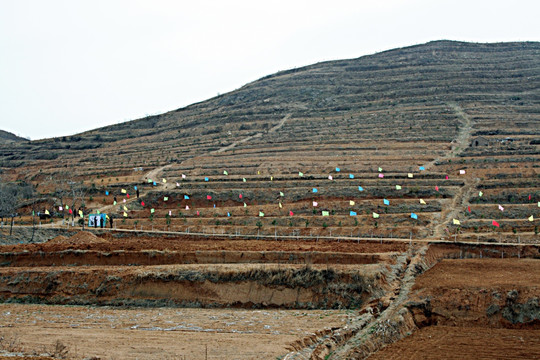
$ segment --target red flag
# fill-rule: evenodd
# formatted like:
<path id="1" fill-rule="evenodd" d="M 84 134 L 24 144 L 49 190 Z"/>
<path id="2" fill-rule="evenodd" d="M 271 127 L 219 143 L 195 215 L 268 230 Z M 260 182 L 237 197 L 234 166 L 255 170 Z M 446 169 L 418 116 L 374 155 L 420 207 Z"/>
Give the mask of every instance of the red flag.
<path id="1" fill-rule="evenodd" d="M 500 227 L 499 223 L 493 220 L 492 223 L 493 226 Z"/>
<path id="2" fill-rule="evenodd" d="M 69 214 L 72 214 L 72 209 L 69 209 Z"/>
<path id="3" fill-rule="evenodd" d="M 447 176 L 446 174 L 445 179 L 448 180 L 449 178 L 448 174 Z"/>
<path id="4" fill-rule="evenodd" d="M 470 214 L 471 210 L 470 206 L 468 206 L 468 207 L 468 211 Z"/>
<path id="5" fill-rule="evenodd" d="M 289 215 L 292 216 L 295 214 L 291 211 L 289 211 Z"/>
<path id="6" fill-rule="evenodd" d="M 143 202 L 142 200 L 141 204 L 144 208 L 145 205 L 144 200 Z"/>
<path id="7" fill-rule="evenodd" d="M 438 191 L 439 191 L 439 187 L 437 186 L 435 186 L 435 190 Z"/>
<path id="8" fill-rule="evenodd" d="M 530 194 L 528 198 L 530 202 L 531 199 L 531 195 Z"/>
<path id="9" fill-rule="evenodd" d="M 198 216 L 200 215 L 198 210 L 196 213 L 197 217 Z"/>
<path id="10" fill-rule="evenodd" d="M 242 197 L 242 194 L 239 194 L 239 198 L 242 199 L 243 195 Z"/>
<path id="11" fill-rule="evenodd" d="M 207 200 L 211 200 L 213 198 L 209 195 L 207 195 Z"/>
<path id="12" fill-rule="evenodd" d="M 131 196 L 128 194 L 126 194 L 126 197 L 129 198 Z"/>

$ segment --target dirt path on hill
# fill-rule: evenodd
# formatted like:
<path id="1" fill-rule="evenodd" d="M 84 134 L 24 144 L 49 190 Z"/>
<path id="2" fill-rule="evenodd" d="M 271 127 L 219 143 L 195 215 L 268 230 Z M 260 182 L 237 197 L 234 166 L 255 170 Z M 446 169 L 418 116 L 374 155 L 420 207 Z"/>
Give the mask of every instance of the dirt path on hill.
<path id="1" fill-rule="evenodd" d="M 436 163 L 453 158 L 457 156 L 465 150 L 469 145 L 472 132 L 472 127 L 473 123 L 469 116 L 463 110 L 457 103 L 448 103 L 447 105 L 455 112 L 461 124 L 461 127 L 450 151 L 444 155 L 436 158 L 432 161 L 423 165 L 426 170 L 428 170 L 433 167 Z"/>

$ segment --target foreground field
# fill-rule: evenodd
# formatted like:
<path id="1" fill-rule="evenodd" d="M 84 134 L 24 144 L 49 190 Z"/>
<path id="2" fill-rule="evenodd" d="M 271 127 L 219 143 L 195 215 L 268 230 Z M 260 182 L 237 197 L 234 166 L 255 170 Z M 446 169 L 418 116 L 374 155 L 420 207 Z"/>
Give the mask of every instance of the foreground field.
<path id="1" fill-rule="evenodd" d="M 70 359 L 80 359 L 96 356 L 102 359 L 207 359 L 273 359 L 287 352 L 288 345 L 295 340 L 325 329 L 344 326 L 348 320 L 346 311 L 329 310 L 325 311 L 212 309 L 177 309 L 165 308 L 149 309 L 145 308 L 123 309 L 103 307 L 60 306 L 0 304 L 0 335 L 15 342 L 13 347 L 23 350 L 50 350 L 58 340 L 65 345 Z"/>

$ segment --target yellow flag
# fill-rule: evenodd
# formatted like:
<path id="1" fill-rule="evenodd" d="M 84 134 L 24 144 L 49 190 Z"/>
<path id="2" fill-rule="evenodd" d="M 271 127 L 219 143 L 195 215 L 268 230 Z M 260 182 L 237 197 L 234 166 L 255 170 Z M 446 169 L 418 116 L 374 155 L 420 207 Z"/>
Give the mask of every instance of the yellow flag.
<path id="1" fill-rule="evenodd" d="M 257 171 L 257 174 L 260 175 L 260 171 Z"/>
<path id="2" fill-rule="evenodd" d="M 162 180 L 163 183 L 166 183 L 167 181 L 164 177 Z"/>
<path id="3" fill-rule="evenodd" d="M 45 210 L 45 214 L 49 215 L 50 214 L 48 210 Z"/>
<path id="4" fill-rule="evenodd" d="M 426 205 L 426 202 L 422 199 L 418 200 L 420 201 L 420 204 Z"/>
<path id="5" fill-rule="evenodd" d="M 382 172 L 383 170 L 380 166 L 378 169 L 379 172 Z"/>
<path id="6" fill-rule="evenodd" d="M 127 207 L 125 206 L 123 206 L 124 211 L 128 211 Z"/>
<path id="7" fill-rule="evenodd" d="M 244 208 L 248 206 L 247 205 L 244 201 L 244 206 L 243 204 Z"/>
<path id="8" fill-rule="evenodd" d="M 279 202 L 279 208 L 282 208 L 282 204 L 283 203 Z"/>
<path id="9" fill-rule="evenodd" d="M 124 212 L 123 215 L 125 217 L 127 217 L 128 216 L 126 212 Z"/>
<path id="10" fill-rule="evenodd" d="M 380 215 L 377 213 L 373 212 L 372 216 L 373 214 L 373 218 L 379 218 Z"/>
<path id="11" fill-rule="evenodd" d="M 79 210 L 79 216 L 82 217 L 83 217 L 83 211 L 81 210 Z"/>
<path id="12" fill-rule="evenodd" d="M 400 190 L 403 188 L 399 185 L 396 185 L 396 190 Z"/>
<path id="13" fill-rule="evenodd" d="M 528 221 L 532 221 L 530 222 L 534 221 L 534 218 L 532 214 L 528 219 Z"/>
<path id="14" fill-rule="evenodd" d="M 259 217 L 264 217 L 264 213 L 261 211 L 259 211 Z"/>
<path id="15" fill-rule="evenodd" d="M 349 201 L 350 206 L 356 205 L 354 204 L 356 203 L 352 200 Z"/>
<path id="16" fill-rule="evenodd" d="M 225 169 L 223 173 L 224 175 L 228 175 L 228 173 Z"/>
<path id="17" fill-rule="evenodd" d="M 408 178 L 413 178 L 413 174 L 412 173 L 408 173 Z"/>
<path id="18" fill-rule="evenodd" d="M 271 176 L 270 180 L 273 181 L 273 176 Z"/>
<path id="19" fill-rule="evenodd" d="M 126 192 L 127 194 L 127 190 L 125 189 L 121 189 L 121 192 L 125 194 Z"/>
<path id="20" fill-rule="evenodd" d="M 456 225 L 460 225 L 460 221 L 456 219 L 453 219 L 453 224 Z"/>

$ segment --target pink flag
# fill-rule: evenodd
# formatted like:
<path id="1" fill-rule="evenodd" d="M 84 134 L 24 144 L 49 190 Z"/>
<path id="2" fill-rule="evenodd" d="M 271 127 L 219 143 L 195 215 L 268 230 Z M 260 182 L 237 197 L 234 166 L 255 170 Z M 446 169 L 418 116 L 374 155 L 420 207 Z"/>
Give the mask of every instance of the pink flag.
<path id="1" fill-rule="evenodd" d="M 187 210 L 189 210 L 189 206 L 187 204 L 185 208 Z"/>
<path id="2" fill-rule="evenodd" d="M 493 226 L 500 227 L 499 223 L 493 220 L 492 223 Z"/>
<path id="3" fill-rule="evenodd" d="M 318 206 L 318 203 L 314 201 L 313 200 L 313 205 L 314 207 Z"/>
<path id="4" fill-rule="evenodd" d="M 435 186 L 435 190 L 438 191 L 439 191 L 439 187 L 437 186 Z"/>
<path id="5" fill-rule="evenodd" d="M 126 199 L 124 197 L 123 202 L 126 203 Z"/>
<path id="6" fill-rule="evenodd" d="M 243 197 L 243 195 L 241 194 L 239 194 L 239 198 L 242 199 Z"/>
<path id="7" fill-rule="evenodd" d="M 384 178 L 384 174 L 380 173 L 379 173 L 378 177 L 380 178 Z"/>
<path id="8" fill-rule="evenodd" d="M 207 200 L 211 200 L 213 198 L 209 195 L 207 195 Z"/>
<path id="9" fill-rule="evenodd" d="M 504 207 L 503 207 L 500 205 L 498 205 L 498 207 L 500 211 L 504 211 Z"/>
<path id="10" fill-rule="evenodd" d="M 448 180 L 449 178 L 448 174 L 447 176 L 446 174 L 445 179 Z"/>
<path id="11" fill-rule="evenodd" d="M 295 214 L 291 211 L 289 211 L 289 215 L 292 216 Z"/>
<path id="12" fill-rule="evenodd" d="M 197 217 L 198 216 L 200 215 L 198 210 L 196 213 Z"/>

